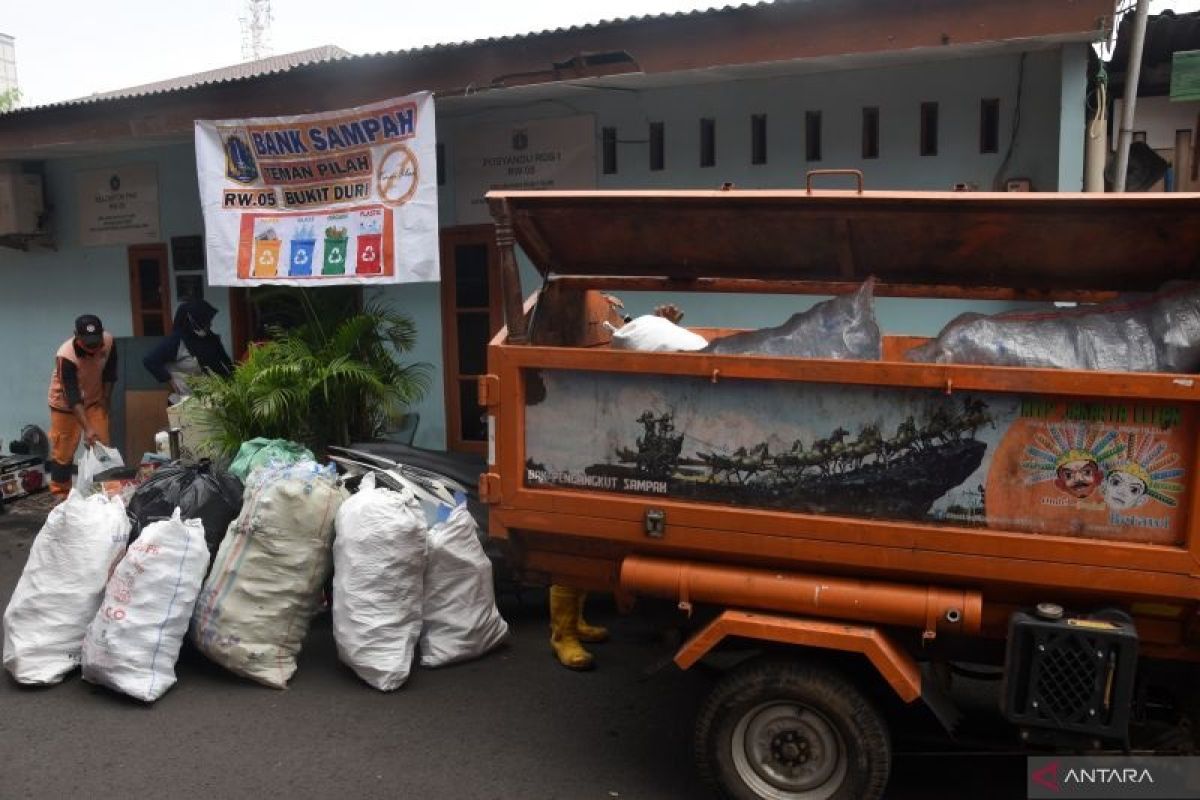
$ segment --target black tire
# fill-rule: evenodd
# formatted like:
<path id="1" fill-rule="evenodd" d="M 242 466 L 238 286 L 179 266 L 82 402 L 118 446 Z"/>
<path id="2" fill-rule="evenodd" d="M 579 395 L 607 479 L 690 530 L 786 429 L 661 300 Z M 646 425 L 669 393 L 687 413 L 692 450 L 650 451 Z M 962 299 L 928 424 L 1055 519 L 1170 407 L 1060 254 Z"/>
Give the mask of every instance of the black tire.
<path id="1" fill-rule="evenodd" d="M 758 658 L 723 677 L 705 700 L 697 719 L 693 752 L 699 772 L 720 797 L 730 800 L 877 800 L 883 796 L 890 770 L 891 750 L 887 726 L 875 708 L 851 682 L 827 670 L 804 663 Z M 753 760 L 755 749 L 763 755 Z"/>

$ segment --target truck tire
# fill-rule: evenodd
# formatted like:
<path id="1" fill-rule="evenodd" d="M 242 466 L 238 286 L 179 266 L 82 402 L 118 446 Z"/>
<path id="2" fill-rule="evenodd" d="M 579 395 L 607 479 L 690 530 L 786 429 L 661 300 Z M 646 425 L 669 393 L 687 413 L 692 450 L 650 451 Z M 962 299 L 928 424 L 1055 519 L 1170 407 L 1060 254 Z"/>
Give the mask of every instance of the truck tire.
<path id="1" fill-rule="evenodd" d="M 886 724 L 868 699 L 850 682 L 829 671 L 803 663 L 770 659 L 750 662 L 721 679 L 705 701 L 698 716 L 693 751 L 700 774 L 721 797 L 730 800 L 877 800 L 883 796 L 890 770 L 891 750 Z"/>

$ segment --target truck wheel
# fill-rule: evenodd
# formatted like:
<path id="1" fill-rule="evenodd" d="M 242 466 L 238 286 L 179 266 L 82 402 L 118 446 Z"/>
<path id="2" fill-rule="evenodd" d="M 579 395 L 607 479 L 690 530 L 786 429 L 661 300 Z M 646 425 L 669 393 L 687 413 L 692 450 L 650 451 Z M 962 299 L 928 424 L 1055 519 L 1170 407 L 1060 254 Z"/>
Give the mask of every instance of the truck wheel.
<path id="1" fill-rule="evenodd" d="M 698 717 L 693 749 L 700 773 L 721 797 L 731 800 L 877 800 L 882 797 L 889 775 L 891 751 L 886 725 L 871 703 L 848 681 L 828 671 L 805 664 L 774 660 L 757 660 L 723 677 L 707 698 Z"/>

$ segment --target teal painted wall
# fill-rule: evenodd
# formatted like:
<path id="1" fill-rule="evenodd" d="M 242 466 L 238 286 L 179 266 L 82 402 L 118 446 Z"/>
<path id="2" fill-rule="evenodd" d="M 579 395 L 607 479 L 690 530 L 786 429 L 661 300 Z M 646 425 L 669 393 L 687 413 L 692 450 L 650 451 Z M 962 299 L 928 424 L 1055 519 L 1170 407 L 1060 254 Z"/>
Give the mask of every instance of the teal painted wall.
<path id="1" fill-rule="evenodd" d="M 71 335 L 74 317 L 83 313 L 96 313 L 116 337 L 133 335 L 126 246 L 81 247 L 78 242 L 77 171 L 146 162 L 156 163 L 158 172 L 161 241 L 168 242 L 172 236 L 203 234 L 193 150 L 190 145 L 174 145 L 94 157 L 49 160 L 45 164 L 46 201 L 54 207 L 53 222 L 57 250 L 24 252 L 0 248 L 0 343 L 0 369 L 5 377 L 0 383 L 0 435 L 7 444 L 25 424 L 48 425 L 46 394 L 56 348 Z M 229 342 L 228 290 L 206 288 L 206 298 L 218 308 L 217 331 Z"/>

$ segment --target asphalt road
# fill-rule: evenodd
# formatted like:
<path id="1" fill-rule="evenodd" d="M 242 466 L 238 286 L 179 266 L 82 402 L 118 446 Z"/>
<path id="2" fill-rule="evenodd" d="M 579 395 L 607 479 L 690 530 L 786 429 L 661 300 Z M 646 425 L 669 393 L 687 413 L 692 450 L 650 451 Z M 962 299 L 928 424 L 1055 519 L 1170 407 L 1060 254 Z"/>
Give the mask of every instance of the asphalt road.
<path id="1" fill-rule="evenodd" d="M 546 640 L 546 611 L 542 592 L 530 591 L 523 598 L 501 595 L 501 609 L 513 628 L 509 645 L 479 661 L 440 670 L 416 670 L 402 690 L 386 695 L 366 686 L 337 661 L 328 613 L 317 618 L 303 649 L 296 677 L 287 691 L 272 690 L 233 676 L 186 649 L 177 668 L 178 685 L 151 707 L 83 682 L 76 673 L 56 687 L 30 690 L 0 678 L 0 800 L 20 798 L 314 798 L 595 799 L 702 800 L 711 796 L 694 775 L 689 754 L 694 714 L 715 676 L 713 669 L 682 672 L 665 663 L 674 643 L 646 614 L 620 617 L 602 607 L 592 616 L 613 626 L 613 641 L 595 647 L 600 669 L 580 674 L 561 669 L 552 659 Z M 895 732 L 897 750 L 889 799 L 898 800 L 1023 798 L 1023 758 L 956 755 L 907 744 L 903 720 Z M 0 517 L 0 602 L 7 605 L 44 511 L 38 501 Z"/>

